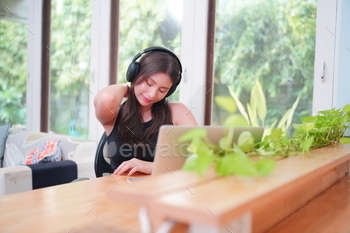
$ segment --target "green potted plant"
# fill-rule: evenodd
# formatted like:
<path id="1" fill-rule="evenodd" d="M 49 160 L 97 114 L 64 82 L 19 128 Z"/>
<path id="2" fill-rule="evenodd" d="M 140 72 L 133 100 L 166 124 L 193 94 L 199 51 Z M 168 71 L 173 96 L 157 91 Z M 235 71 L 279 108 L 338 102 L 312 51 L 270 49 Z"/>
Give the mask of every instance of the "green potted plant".
<path id="1" fill-rule="evenodd" d="M 237 143 L 232 143 L 233 132 L 222 138 L 218 144 L 211 143 L 208 138 L 204 129 L 196 129 L 188 132 L 178 139 L 179 142 L 190 141 L 190 152 L 192 155 L 187 159 L 183 169 L 189 171 L 195 171 L 201 175 L 213 166 L 218 174 L 224 176 L 229 175 L 252 176 L 265 176 L 270 174 L 274 170 L 277 158 L 285 158 L 289 156 L 309 152 L 309 150 L 340 142 L 344 144 L 350 143 L 350 138 L 344 137 L 345 130 L 349 128 L 350 116 L 350 104 L 338 109 L 332 109 L 318 112 L 317 116 L 308 116 L 300 118 L 301 123 L 292 125 L 294 129 L 294 135 L 290 137 L 287 133 L 288 129 L 291 125 L 293 115 L 299 101 L 299 97 L 294 103 L 292 107 L 286 111 L 284 115 L 277 124 L 277 120 L 273 122 L 270 126 L 265 125 L 266 109 L 265 97 L 260 84 L 257 80 L 253 89 L 252 87 L 250 102 L 247 106 L 248 114 L 235 93 L 230 89 L 232 98 L 226 97 L 216 97 L 215 102 L 230 113 L 229 117 L 225 120 L 224 125 L 229 126 L 249 125 L 252 126 L 265 126 L 265 132 L 262 141 L 258 143 L 254 143 L 254 139 L 251 134 L 247 131 L 240 134 Z M 241 114 L 235 113 L 238 108 Z"/>

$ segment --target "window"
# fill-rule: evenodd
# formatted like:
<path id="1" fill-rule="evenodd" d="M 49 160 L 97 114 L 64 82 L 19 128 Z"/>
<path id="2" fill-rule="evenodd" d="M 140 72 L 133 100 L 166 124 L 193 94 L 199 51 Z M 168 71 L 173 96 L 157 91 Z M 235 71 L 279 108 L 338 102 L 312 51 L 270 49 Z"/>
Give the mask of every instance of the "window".
<path id="1" fill-rule="evenodd" d="M 260 83 L 266 98 L 267 112 L 265 124 L 271 125 L 274 120 L 279 120 L 300 96 L 300 101 L 294 115 L 295 120 L 302 116 L 312 114 L 313 78 L 317 5 L 315 1 L 304 1 L 297 3 L 284 0 L 266 1 L 218 0 L 216 7 L 215 56 L 214 79 L 214 99 L 218 96 L 230 96 L 229 87 L 239 96 L 239 100 L 246 106 L 250 99 L 251 90 L 257 79 Z M 212 124 L 222 124 L 229 114 L 214 102 L 212 113 Z"/>
<path id="2" fill-rule="evenodd" d="M 69 1 L 65 1 L 52 1 L 51 10 L 51 44 L 48 48 L 50 51 L 51 84 L 50 105 L 50 130 L 58 133 L 80 137 L 88 138 L 89 110 L 90 104 L 89 99 L 90 65 L 91 23 L 92 1 L 77 0 Z"/>
<path id="3" fill-rule="evenodd" d="M 347 82 L 349 68 L 346 64 L 350 55 L 349 32 L 346 27 L 349 23 L 349 5 L 346 0 L 334 1 L 321 0 L 316 2 L 302 1 L 293 5 L 288 1 L 279 0 L 273 3 L 259 0 L 255 2 L 263 11 L 253 6 L 248 10 L 250 2 L 216 0 L 216 30 L 214 80 L 215 96 L 222 95 L 229 96 L 227 87 L 232 86 L 239 95 L 242 102 L 246 103 L 249 99 L 249 93 L 256 76 L 262 84 L 267 98 L 275 101 L 270 110 L 278 106 L 278 111 L 270 112 L 268 118 L 278 118 L 300 94 L 301 98 L 296 112 L 300 115 L 310 114 L 311 104 L 317 110 L 346 104 L 348 94 Z M 51 43 L 48 47 L 51 51 L 51 95 L 50 130 L 65 134 L 76 133 L 85 137 L 89 130 L 89 138 L 96 139 L 101 135 L 97 129 L 99 125 L 91 108 L 93 95 L 108 84 L 109 23 L 110 1 L 52 1 Z M 120 5 L 118 64 L 118 82 L 125 82 L 125 71 L 132 58 L 144 48 L 154 45 L 161 45 L 172 48 L 179 55 L 183 65 L 185 74 L 179 94 L 175 92 L 174 101 L 178 99 L 189 107 L 200 124 L 204 118 L 205 74 L 208 3 L 215 0 L 174 1 L 137 1 L 117 1 Z M 3 90 L 13 88 L 17 90 L 16 98 L 9 98 L 17 110 L 13 111 L 9 110 L 1 111 L 0 115 L 12 120 L 22 115 L 22 120 L 11 121 L 15 123 L 26 124 L 28 130 L 40 130 L 40 97 L 42 7 L 43 1 L 4 0 L 0 2 L 0 31 L 1 35 L 0 72 L 0 94 L 4 96 Z M 9 23 L 13 29 L 11 33 L 15 33 L 20 29 L 24 34 L 17 33 L 12 44 L 17 43 L 17 47 L 23 49 L 23 57 L 18 59 L 19 63 L 5 64 L 7 58 L 5 44 L 5 28 Z M 225 111 L 213 104 L 212 123 L 219 124 L 226 118 Z M 322 72 L 321 66 L 325 60 L 327 64 L 325 72 L 331 83 L 324 82 L 312 85 L 313 74 L 319 78 Z M 6 21 L 4 14 L 13 15 L 6 6 L 16 15 L 21 15 L 17 9 L 28 9 L 28 14 L 20 21 Z M 315 18 L 317 14 L 318 32 L 317 41 L 323 40 L 316 49 L 315 72 L 313 63 L 312 50 L 315 46 Z M 12 69 L 14 65 L 27 63 L 28 67 Z M 73 27 L 84 27 L 91 23 L 91 31 Z M 69 23 L 74 17 L 83 19 L 75 23 Z M 65 42 L 74 43 L 73 47 L 66 46 Z M 12 81 L 17 80 L 4 88 L 6 82 Z M 87 9 L 83 15 L 78 8 Z M 99 13 L 91 17 L 91 10 Z M 282 49 L 288 42 L 291 47 Z M 239 40 L 238 36 L 243 36 L 246 40 Z M 85 47 L 84 51 L 79 47 L 82 43 Z M 315 87 L 313 102 L 311 93 Z M 95 46 L 94 38 L 100 39 Z M 267 51 L 273 51 L 277 58 Z M 237 17 L 245 13 L 243 19 Z M 59 15 L 67 19 L 57 19 Z M 286 25 L 293 25 L 293 27 L 282 27 Z M 28 42 L 28 48 L 22 46 Z M 2 110 L 5 102 L 1 101 Z M 21 6 L 18 2 L 28 4 Z M 8 78 L 14 74 L 16 78 Z"/>
<path id="4" fill-rule="evenodd" d="M 10 123 L 13 125 L 18 125 L 25 126 L 26 122 L 26 89 L 27 67 L 27 35 L 28 29 L 27 25 L 26 4 L 17 4 L 8 2 L 8 4 L 2 3 L 4 4 L 0 4 L 0 82 L 0 125 L 6 123 Z"/>
<path id="5" fill-rule="evenodd" d="M 125 81 L 125 73 L 134 56 L 146 48 L 153 46 L 161 46 L 166 47 L 173 51 L 177 56 L 181 57 L 180 51 L 181 33 L 182 7 L 182 1 L 170 0 L 164 1 L 160 0 L 146 1 L 142 2 L 133 0 L 134 1 L 120 1 L 120 17 L 119 26 L 120 30 L 119 43 L 119 51 L 118 82 L 123 84 Z M 172 100 L 178 100 L 178 90 L 171 97 Z"/>

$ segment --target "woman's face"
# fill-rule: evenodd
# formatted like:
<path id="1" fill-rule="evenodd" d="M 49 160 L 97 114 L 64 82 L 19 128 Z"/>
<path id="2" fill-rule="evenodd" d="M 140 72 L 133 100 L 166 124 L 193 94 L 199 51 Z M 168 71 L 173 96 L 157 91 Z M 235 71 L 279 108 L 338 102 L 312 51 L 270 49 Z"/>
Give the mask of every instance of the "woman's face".
<path id="1" fill-rule="evenodd" d="M 163 73 L 157 73 L 155 74 L 150 76 L 140 83 L 134 86 L 135 95 L 140 105 L 146 107 L 146 106 L 150 106 L 155 103 L 163 99 L 164 99 L 172 85 L 173 84 L 171 78 L 167 75 Z"/>

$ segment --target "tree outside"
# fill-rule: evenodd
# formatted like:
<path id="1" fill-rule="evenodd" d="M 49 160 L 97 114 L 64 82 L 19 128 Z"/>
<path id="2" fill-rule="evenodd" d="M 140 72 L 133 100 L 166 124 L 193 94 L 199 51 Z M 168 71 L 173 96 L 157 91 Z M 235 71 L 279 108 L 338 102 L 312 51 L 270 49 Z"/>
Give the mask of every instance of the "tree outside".
<path id="1" fill-rule="evenodd" d="M 90 95 L 89 89 L 90 81 L 91 28 L 92 6 L 92 1 L 78 0 L 72 0 L 70 1 L 52 1 L 51 10 L 51 25 L 50 64 L 51 75 L 50 106 L 50 131 L 74 136 L 88 138 Z"/>
<path id="2" fill-rule="evenodd" d="M 27 29 L 25 24 L 2 19 L 0 19 L 0 125 L 5 123 L 25 125 L 26 121 L 26 88 L 27 66 Z"/>
<path id="3" fill-rule="evenodd" d="M 251 90 L 257 78 L 262 85 L 267 101 L 268 117 L 270 123 L 279 118 L 292 106 L 299 95 L 300 101 L 294 118 L 295 122 L 301 116 L 310 114 L 312 105 L 313 75 L 315 47 L 316 15 L 317 2 L 312 0 L 304 1 L 277 0 L 273 1 L 258 0 L 250 1 L 238 0 L 234 1 L 226 0 L 219 0 L 217 3 L 216 28 L 214 88 L 214 96 L 229 95 L 227 87 L 231 87 L 239 95 L 240 101 L 248 104 Z M 228 114 L 214 103 L 213 108 L 213 121 L 219 125 Z"/>
<path id="4" fill-rule="evenodd" d="M 271 120 L 281 117 L 297 98 L 301 98 L 295 117 L 310 114 L 312 102 L 313 71 L 315 40 L 315 24 L 317 3 L 311 0 L 297 1 L 277 0 L 273 2 L 258 0 L 251 1 L 235 0 L 217 0 L 214 88 L 215 95 L 229 95 L 228 86 L 232 87 L 243 102 L 249 102 L 249 93 L 257 78 L 262 85 L 267 98 L 268 116 Z M 59 133 L 70 134 L 86 137 L 88 131 L 89 93 L 88 89 L 90 74 L 91 10 L 91 1 L 73 0 L 71 1 L 54 1 L 52 8 L 51 68 L 51 107 L 50 118 L 51 130 Z M 133 57 L 145 48 L 152 46 L 166 46 L 180 55 L 181 31 L 181 21 L 178 17 L 180 13 L 174 10 L 173 1 L 148 0 L 120 1 L 120 20 L 118 82 L 125 82 L 125 72 Z M 27 37 L 26 25 L 0 20 L 0 76 L 0 104 L 1 108 L 0 123 L 25 124 L 25 108 Z M 213 108 L 213 124 L 221 124 L 228 114 L 214 103 Z M 172 100 L 178 100 L 177 92 Z"/>

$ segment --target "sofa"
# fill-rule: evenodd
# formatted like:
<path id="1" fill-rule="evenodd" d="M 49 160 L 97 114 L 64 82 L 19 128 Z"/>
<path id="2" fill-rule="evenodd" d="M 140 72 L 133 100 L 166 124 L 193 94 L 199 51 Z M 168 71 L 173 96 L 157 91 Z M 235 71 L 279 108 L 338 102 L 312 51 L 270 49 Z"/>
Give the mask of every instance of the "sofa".
<path id="1" fill-rule="evenodd" d="M 97 145 L 95 141 L 70 136 L 51 133 L 37 132 L 22 130 L 11 130 L 8 126 L 8 131 L 6 136 L 6 124 L 0 127 L 0 158 L 0 196 L 10 194 L 71 182 L 83 177 L 91 179 L 96 178 L 94 170 L 94 162 Z"/>

